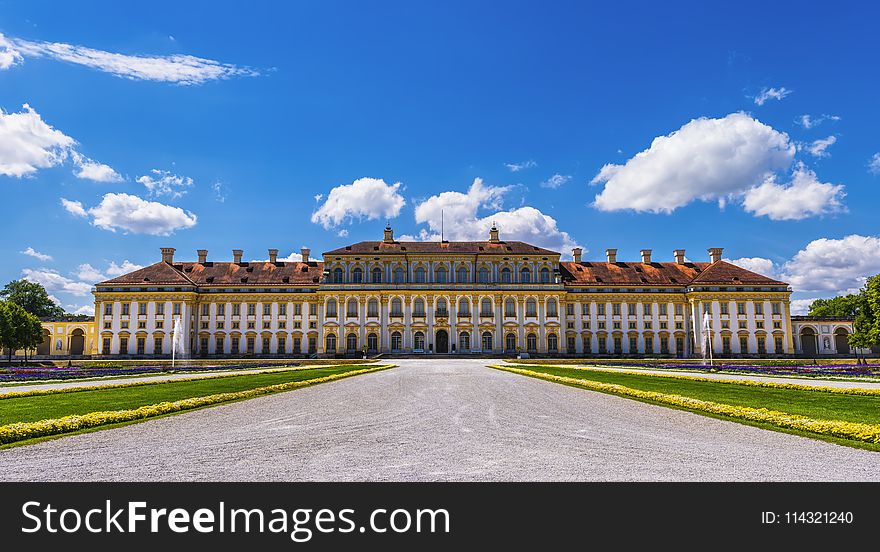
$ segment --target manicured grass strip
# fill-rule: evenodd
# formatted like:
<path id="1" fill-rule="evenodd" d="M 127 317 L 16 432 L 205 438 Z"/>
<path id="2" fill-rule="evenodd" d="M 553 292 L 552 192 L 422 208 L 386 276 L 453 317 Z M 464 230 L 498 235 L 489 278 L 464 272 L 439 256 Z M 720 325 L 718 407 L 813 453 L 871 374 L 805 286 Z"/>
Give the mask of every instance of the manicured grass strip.
<path id="1" fill-rule="evenodd" d="M 768 424 L 782 428 L 838 438 L 860 441 L 873 444 L 880 444 L 880 425 L 836 420 L 817 419 L 769 409 L 730 405 L 684 396 L 637 389 L 618 384 L 590 380 L 583 377 L 567 377 L 549 373 L 497 365 L 493 365 L 489 367 L 510 372 L 613 394 L 701 412 L 754 422 Z"/>
<path id="2" fill-rule="evenodd" d="M 848 388 L 825 386 L 819 386 L 779 382 L 769 382 L 745 379 L 725 378 L 709 378 L 695 375 L 658 373 L 634 370 L 612 369 L 586 365 L 573 367 L 545 365 L 520 365 L 521 368 L 527 369 L 544 370 L 548 368 L 553 368 L 563 370 L 580 370 L 616 374 L 623 374 L 642 377 L 646 376 L 684 380 L 738 385 L 778 389 L 785 389 L 809 391 L 817 391 L 850 395 L 869 396 L 875 396 L 880 397 L 880 388 Z"/>
<path id="3" fill-rule="evenodd" d="M 638 390 L 685 396 L 702 400 L 759 409 L 763 408 L 780 411 L 815 419 L 831 419 L 859 423 L 880 424 L 880 395 L 870 395 L 835 393 L 813 388 L 793 389 L 784 384 L 780 387 L 733 384 L 705 378 L 705 381 L 690 379 L 684 376 L 650 374 L 545 366 L 533 366 L 526 369 L 558 376 L 620 385 Z"/>
<path id="4" fill-rule="evenodd" d="M 34 422 L 19 422 L 0 426 L 0 444 L 6 444 L 18 441 L 82 430 L 103 425 L 126 422 L 228 402 L 252 398 L 264 395 L 281 392 L 366 373 L 384 370 L 392 365 L 381 365 L 365 369 L 354 367 L 337 368 L 334 372 L 327 375 L 292 381 L 237 391 L 218 393 L 147 405 L 132 409 L 90 412 L 86 414 L 65 416 L 53 419 L 45 419 Z M 304 375 L 305 371 L 295 371 L 286 374 L 299 376 Z"/>

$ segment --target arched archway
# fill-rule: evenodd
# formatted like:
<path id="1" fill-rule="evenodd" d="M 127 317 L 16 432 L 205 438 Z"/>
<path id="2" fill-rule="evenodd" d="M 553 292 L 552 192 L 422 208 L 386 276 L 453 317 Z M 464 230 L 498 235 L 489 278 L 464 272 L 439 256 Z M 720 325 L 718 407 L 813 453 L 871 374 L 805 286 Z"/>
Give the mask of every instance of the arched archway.
<path id="1" fill-rule="evenodd" d="M 849 355 L 851 352 L 848 340 L 849 332 L 844 328 L 839 328 L 835 330 L 834 335 L 835 347 L 838 354 L 843 355 Z"/>
<path id="2" fill-rule="evenodd" d="M 818 337 L 815 331 L 811 327 L 806 327 L 801 330 L 800 336 L 802 353 L 807 356 L 816 356 L 818 353 Z"/>
<path id="3" fill-rule="evenodd" d="M 325 339 L 325 353 L 336 353 L 337 345 L 337 339 L 335 334 L 328 334 Z"/>
<path id="4" fill-rule="evenodd" d="M 436 352 L 440 354 L 449 353 L 449 333 L 445 330 L 437 330 L 435 339 L 436 347 Z"/>
<path id="5" fill-rule="evenodd" d="M 43 341 L 37 346 L 36 353 L 38 355 L 49 355 L 51 351 L 51 335 L 48 329 L 44 328 L 42 330 Z"/>
<path id="6" fill-rule="evenodd" d="M 77 328 L 71 333 L 70 342 L 70 355 L 76 356 L 84 354 L 85 344 L 85 332 L 81 329 Z"/>
<path id="7" fill-rule="evenodd" d="M 508 333 L 505 337 L 505 352 L 512 352 L 516 350 L 516 335 L 513 333 Z"/>

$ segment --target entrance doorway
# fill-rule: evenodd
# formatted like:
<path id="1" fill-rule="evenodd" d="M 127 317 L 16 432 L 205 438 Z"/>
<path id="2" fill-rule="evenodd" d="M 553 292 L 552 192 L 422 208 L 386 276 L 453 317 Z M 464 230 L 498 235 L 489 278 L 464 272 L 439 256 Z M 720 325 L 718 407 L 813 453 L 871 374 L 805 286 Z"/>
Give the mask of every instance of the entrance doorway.
<path id="1" fill-rule="evenodd" d="M 70 339 L 70 355 L 74 356 L 83 355 L 85 346 L 85 336 L 83 330 L 79 329 L 75 329 L 72 333 Z"/>
<path id="2" fill-rule="evenodd" d="M 447 330 L 438 330 L 436 334 L 436 340 L 435 338 L 436 348 L 436 352 L 440 354 L 444 354 L 449 352 L 449 336 Z"/>
<path id="3" fill-rule="evenodd" d="M 818 352 L 818 337 L 815 331 L 812 328 L 806 327 L 802 329 L 800 336 L 801 340 L 802 352 L 805 356 L 816 356 Z"/>

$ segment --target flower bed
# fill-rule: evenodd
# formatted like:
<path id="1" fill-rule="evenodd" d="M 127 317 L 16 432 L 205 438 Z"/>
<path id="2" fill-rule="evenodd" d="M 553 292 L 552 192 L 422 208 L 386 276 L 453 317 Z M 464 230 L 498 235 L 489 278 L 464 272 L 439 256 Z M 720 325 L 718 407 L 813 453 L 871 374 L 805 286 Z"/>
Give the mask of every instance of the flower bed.
<path id="1" fill-rule="evenodd" d="M 0 371 L 0 383 L 9 382 L 23 382 L 39 380 L 61 380 L 121 376 L 134 376 L 150 374 L 157 374 L 171 371 L 171 366 L 145 366 L 123 367 L 110 367 L 87 368 L 81 367 L 66 368 L 24 367 L 19 368 L 13 367 Z M 204 365 L 175 367 L 173 373 L 194 373 L 210 371 L 269 368 L 274 366 L 281 367 L 286 365 L 277 363 L 268 363 L 252 364 L 248 363 L 235 365 Z M 297 365 L 295 362 L 289 365 Z"/>
<path id="2" fill-rule="evenodd" d="M 662 404 L 750 421 L 764 423 L 784 428 L 880 445 L 880 425 L 876 425 L 835 420 L 820 420 L 773 410 L 723 404 L 676 395 L 634 389 L 617 384 L 604 383 L 590 380 L 558 376 L 506 366 L 492 365 L 496 369 L 622 396 L 646 400 Z"/>
<path id="3" fill-rule="evenodd" d="M 35 422 L 21 422 L 0 426 L 0 444 L 7 444 L 29 439 L 62 434 L 103 425 L 133 421 L 231 401 L 247 399 L 278 392 L 286 391 L 370 372 L 380 371 L 391 367 L 391 365 L 382 365 L 303 381 L 283 383 L 243 391 L 217 394 L 143 406 L 136 409 L 94 412 L 82 415 L 67 416 L 60 418 L 43 420 Z"/>

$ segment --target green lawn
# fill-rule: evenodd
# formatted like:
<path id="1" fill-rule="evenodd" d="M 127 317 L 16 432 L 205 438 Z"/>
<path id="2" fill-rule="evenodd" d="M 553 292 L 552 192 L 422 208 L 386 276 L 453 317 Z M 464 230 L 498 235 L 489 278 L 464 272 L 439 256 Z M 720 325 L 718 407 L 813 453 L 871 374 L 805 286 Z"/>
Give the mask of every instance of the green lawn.
<path id="1" fill-rule="evenodd" d="M 532 365 L 517 365 L 518 368 L 560 376 L 620 385 L 635 389 L 678 395 L 725 404 L 770 409 L 817 419 L 836 420 L 874 424 L 880 424 L 880 396 L 873 397 L 824 392 L 766 388 L 732 384 L 692 381 L 652 375 L 637 375 Z"/>
<path id="2" fill-rule="evenodd" d="M 18 422 L 29 422 L 100 411 L 132 409 L 147 405 L 221 393 L 241 391 L 278 384 L 312 379 L 364 369 L 364 365 L 347 365 L 294 370 L 270 373 L 220 377 L 181 382 L 174 381 L 121 388 L 80 391 L 39 396 L 0 399 L 0 425 Z"/>

